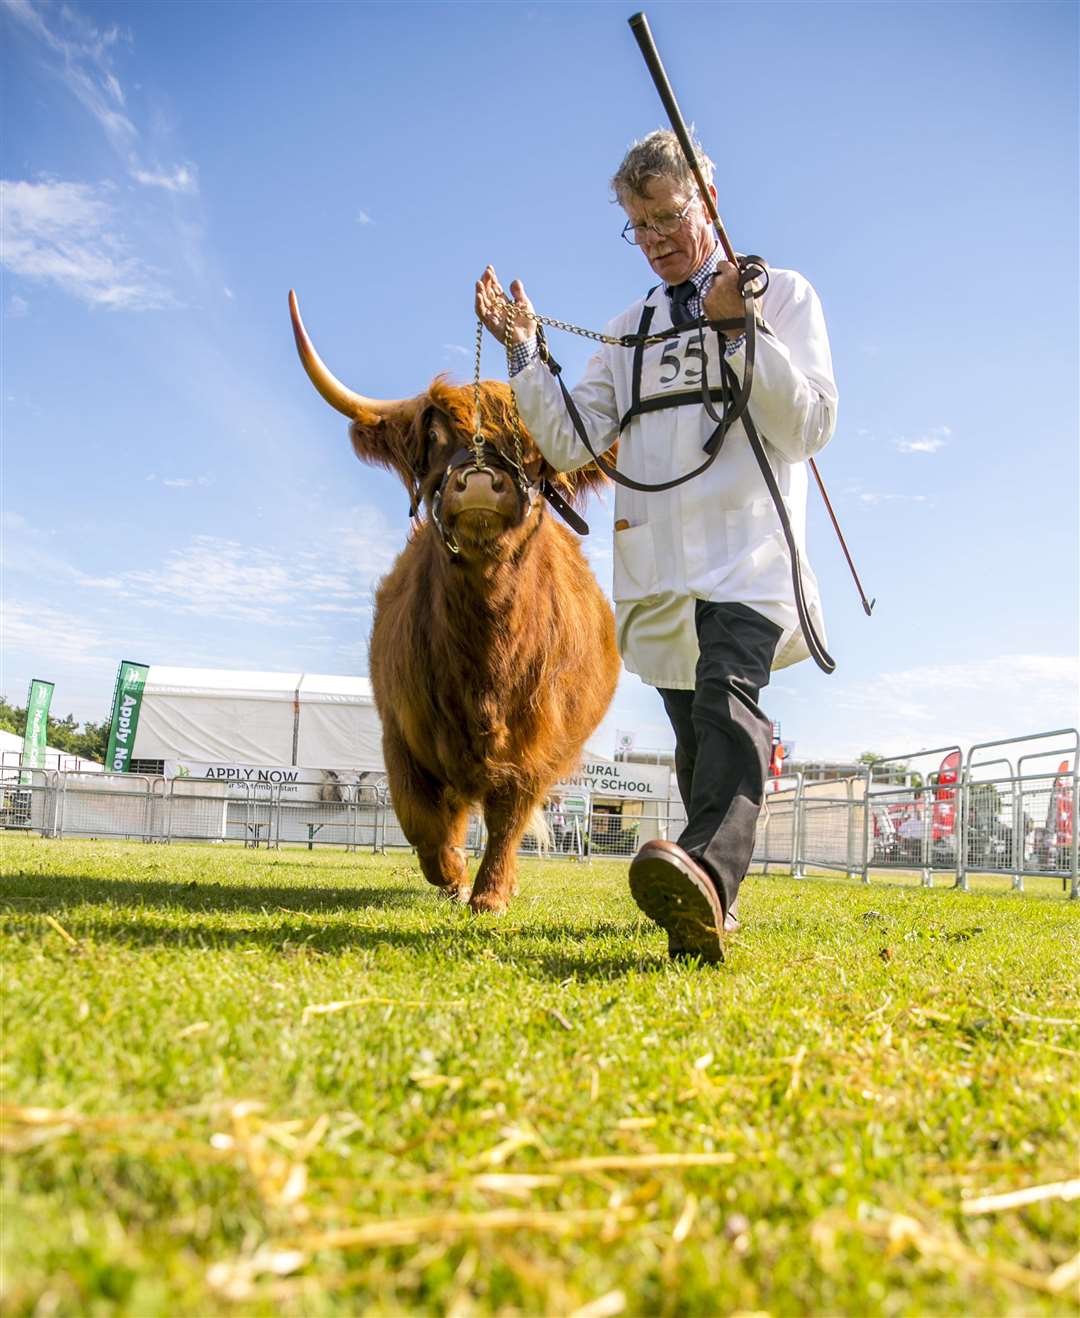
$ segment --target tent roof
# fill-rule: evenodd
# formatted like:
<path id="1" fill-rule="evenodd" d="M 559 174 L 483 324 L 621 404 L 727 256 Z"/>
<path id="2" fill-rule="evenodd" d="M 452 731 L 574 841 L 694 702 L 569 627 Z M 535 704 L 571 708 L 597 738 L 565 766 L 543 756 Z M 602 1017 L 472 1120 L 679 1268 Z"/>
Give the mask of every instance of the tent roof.
<path id="1" fill-rule="evenodd" d="M 150 665 L 143 695 L 169 695 L 193 697 L 294 701 L 298 691 L 305 702 L 332 703 L 373 704 L 370 680 L 362 677 L 291 672 L 284 673 L 178 667 L 163 665 Z"/>
<path id="2" fill-rule="evenodd" d="M 368 678 L 296 672 L 259 672 L 150 665 L 144 686 L 132 753 L 132 759 L 275 766 L 295 765 L 320 769 L 382 771 L 381 726 Z"/>

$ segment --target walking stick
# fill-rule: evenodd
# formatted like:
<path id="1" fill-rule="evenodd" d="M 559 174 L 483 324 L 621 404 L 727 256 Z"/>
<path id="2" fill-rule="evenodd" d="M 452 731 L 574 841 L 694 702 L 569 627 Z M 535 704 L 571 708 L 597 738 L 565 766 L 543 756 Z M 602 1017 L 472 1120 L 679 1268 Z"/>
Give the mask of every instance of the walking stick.
<path id="1" fill-rule="evenodd" d="M 628 22 L 640 49 L 673 130 L 696 180 L 702 200 L 711 219 L 727 260 L 737 267 L 739 263 L 701 169 L 690 135 L 663 65 L 644 12 L 638 12 L 630 17 Z M 811 456 L 809 463 L 858 591 L 865 613 L 870 617 L 876 600 L 867 598 L 815 461 Z"/>

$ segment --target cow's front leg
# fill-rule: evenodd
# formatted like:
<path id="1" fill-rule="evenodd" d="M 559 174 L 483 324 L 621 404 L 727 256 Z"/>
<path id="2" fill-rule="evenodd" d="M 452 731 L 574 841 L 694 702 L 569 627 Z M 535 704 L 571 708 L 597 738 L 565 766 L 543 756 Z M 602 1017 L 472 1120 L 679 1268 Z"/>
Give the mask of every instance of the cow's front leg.
<path id="1" fill-rule="evenodd" d="M 437 782 L 414 761 L 403 745 L 389 746 L 387 737 L 383 740 L 391 797 L 395 812 L 407 839 L 416 849 L 422 871 L 426 879 L 453 900 L 464 903 L 469 900 L 470 886 L 464 845 L 468 826 L 468 809 L 450 802 L 445 786 Z"/>
<path id="2" fill-rule="evenodd" d="M 506 910 L 510 898 L 517 890 L 517 864 L 516 853 L 534 805 L 534 799 L 512 788 L 488 796 L 483 806 L 488 840 L 476 877 L 470 904 L 473 910 L 500 913 Z"/>
<path id="3" fill-rule="evenodd" d="M 437 820 L 444 823 L 445 831 L 440 830 L 438 838 L 432 838 L 425 846 L 423 830 L 418 830 L 418 839 L 407 833 L 416 848 L 422 871 L 426 879 L 454 902 L 465 903 L 470 899 L 471 886 L 467 866 L 465 842 L 469 818 L 468 809 L 453 809 L 444 800 L 436 814 Z"/>

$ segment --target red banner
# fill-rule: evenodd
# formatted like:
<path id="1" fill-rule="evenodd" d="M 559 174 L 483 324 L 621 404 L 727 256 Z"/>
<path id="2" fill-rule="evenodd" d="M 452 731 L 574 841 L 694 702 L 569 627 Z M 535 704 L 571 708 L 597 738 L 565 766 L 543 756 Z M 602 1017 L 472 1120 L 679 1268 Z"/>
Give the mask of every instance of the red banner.
<path id="1" fill-rule="evenodd" d="M 774 744 L 772 756 L 769 768 L 769 773 L 770 777 L 778 779 L 782 776 L 785 751 L 783 743 L 778 741 Z M 774 782 L 773 787 L 774 791 L 779 790 L 779 784 Z"/>
<path id="2" fill-rule="evenodd" d="M 936 779 L 933 812 L 933 840 L 937 841 L 953 835 L 956 825 L 955 786 L 958 782 L 961 759 L 960 751 L 954 751 L 945 757 L 941 763 Z"/>
<path id="3" fill-rule="evenodd" d="M 1047 832 L 1053 841 L 1053 845 L 1063 848 L 1072 846 L 1074 824 L 1072 783 L 1070 778 L 1062 776 L 1055 779 L 1046 825 Z M 1067 775 L 1070 769 L 1069 760 L 1064 760 L 1059 764 L 1058 775 Z"/>

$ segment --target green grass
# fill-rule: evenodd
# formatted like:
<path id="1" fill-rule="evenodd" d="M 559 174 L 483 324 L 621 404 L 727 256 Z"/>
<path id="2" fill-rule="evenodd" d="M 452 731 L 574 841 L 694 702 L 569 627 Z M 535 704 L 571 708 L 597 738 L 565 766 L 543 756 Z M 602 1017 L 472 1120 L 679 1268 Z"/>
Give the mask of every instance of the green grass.
<path id="1" fill-rule="evenodd" d="M 382 1314 L 407 1312 L 568 1314 L 597 1300 L 593 1313 L 1073 1313 L 1076 1287 L 1047 1281 L 1077 1250 L 1077 1200 L 965 1216 L 965 1197 L 1080 1177 L 1080 908 L 1061 900 L 774 877 L 749 879 L 742 898 L 744 926 L 721 969 L 669 965 L 661 933 L 637 916 L 619 863 L 528 862 L 509 916 L 477 919 L 427 889 L 412 858 L 10 838 L 3 843 L 4 1042 L 3 1312 L 22 1315 Z M 569 1159 L 633 1155 L 638 1165 L 574 1170 Z M 713 1166 L 649 1166 L 658 1153 L 713 1156 Z M 322 1014 L 304 1008 L 346 1001 L 355 1005 Z"/>

